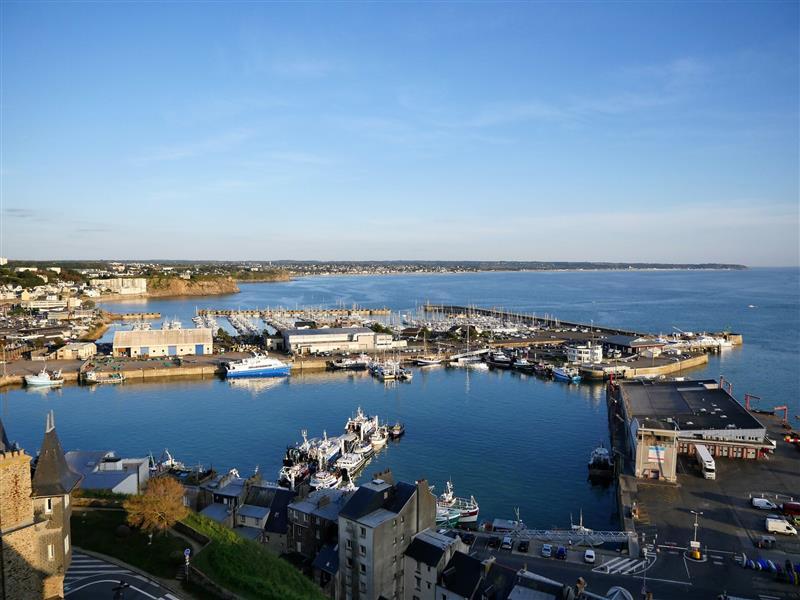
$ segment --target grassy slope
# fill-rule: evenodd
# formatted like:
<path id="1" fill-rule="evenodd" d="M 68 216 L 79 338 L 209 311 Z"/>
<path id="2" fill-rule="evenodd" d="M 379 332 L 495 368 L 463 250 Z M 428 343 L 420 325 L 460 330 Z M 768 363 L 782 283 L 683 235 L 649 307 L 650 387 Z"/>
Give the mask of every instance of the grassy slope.
<path id="1" fill-rule="evenodd" d="M 180 539 L 167 535 L 155 535 L 151 546 L 147 546 L 148 536 L 133 528 L 129 537 L 120 538 L 115 535 L 116 528 L 125 523 L 126 515 L 125 511 L 95 510 L 93 511 L 75 512 L 71 520 L 72 536 L 75 545 L 113 557 L 160 577 L 173 577 L 182 559 L 182 555 L 185 545 Z M 171 559 L 170 554 L 176 551 L 180 554 L 179 560 Z"/>
<path id="2" fill-rule="evenodd" d="M 223 587 L 248 598 L 256 598 L 268 600 L 324 600 L 324 596 L 319 588 L 292 566 L 272 553 L 259 543 L 242 538 L 233 531 L 193 512 L 184 522 L 211 539 L 211 543 L 193 559 L 193 565 Z"/>

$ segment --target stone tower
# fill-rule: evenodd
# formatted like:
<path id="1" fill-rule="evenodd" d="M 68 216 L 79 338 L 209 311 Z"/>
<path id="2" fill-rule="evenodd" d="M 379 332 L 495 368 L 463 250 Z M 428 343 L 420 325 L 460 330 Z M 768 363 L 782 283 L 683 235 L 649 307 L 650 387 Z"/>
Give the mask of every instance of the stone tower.
<path id="1" fill-rule="evenodd" d="M 63 580 L 71 558 L 71 546 L 69 520 L 71 514 L 70 495 L 80 480 L 80 476 L 68 468 L 61 445 L 55 430 L 52 411 L 48 414 L 44 440 L 31 476 L 31 457 L 9 441 L 0 421 L 0 599 L 36 600 L 63 597 Z"/>

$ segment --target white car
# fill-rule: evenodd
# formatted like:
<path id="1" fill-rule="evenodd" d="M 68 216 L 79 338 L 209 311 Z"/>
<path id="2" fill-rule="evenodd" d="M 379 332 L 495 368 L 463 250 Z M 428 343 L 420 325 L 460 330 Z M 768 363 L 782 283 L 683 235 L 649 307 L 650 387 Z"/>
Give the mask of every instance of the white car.
<path id="1" fill-rule="evenodd" d="M 778 508 L 776 504 L 764 498 L 758 498 L 754 497 L 751 501 L 752 506 L 758 509 L 765 510 L 775 510 Z"/>
<path id="2" fill-rule="evenodd" d="M 550 558 L 552 555 L 552 546 L 549 544 L 543 544 L 541 551 L 541 556 L 545 558 Z"/>
<path id="3" fill-rule="evenodd" d="M 593 549 L 587 549 L 584 554 L 584 562 L 590 564 L 594 564 L 596 559 L 596 557 L 595 553 Z"/>

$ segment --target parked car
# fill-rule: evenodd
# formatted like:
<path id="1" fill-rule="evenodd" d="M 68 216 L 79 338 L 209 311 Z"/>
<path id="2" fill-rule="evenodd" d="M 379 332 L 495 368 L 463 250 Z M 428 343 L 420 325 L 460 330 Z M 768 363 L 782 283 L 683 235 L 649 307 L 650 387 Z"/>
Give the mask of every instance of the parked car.
<path id="1" fill-rule="evenodd" d="M 491 548 L 497 548 L 499 547 L 501 542 L 500 538 L 496 536 L 491 536 L 488 541 L 487 546 Z"/>
<path id="2" fill-rule="evenodd" d="M 541 556 L 545 558 L 549 558 L 552 556 L 553 550 L 552 545 L 548 544 L 543 544 L 541 550 Z"/>
<path id="3" fill-rule="evenodd" d="M 765 510 L 775 510 L 778 508 L 776 504 L 764 498 L 758 498 L 754 497 L 751 501 L 752 506 L 758 509 Z"/>
<path id="4" fill-rule="evenodd" d="M 509 536 L 505 536 L 502 541 L 501 548 L 502 549 L 506 549 L 511 550 L 513 547 L 513 541 L 511 537 Z"/>
<path id="5" fill-rule="evenodd" d="M 561 546 L 559 546 L 556 551 L 555 555 L 557 559 L 562 560 L 566 560 L 567 556 L 567 551 L 565 547 Z"/>
<path id="6" fill-rule="evenodd" d="M 520 541 L 517 547 L 518 552 L 525 553 L 529 552 L 529 543 L 527 540 L 524 540 Z"/>
<path id="7" fill-rule="evenodd" d="M 459 535 L 464 544 L 471 545 L 474 543 L 475 539 L 475 535 L 471 533 L 467 533 L 465 532 L 463 533 L 459 533 Z"/>
<path id="8" fill-rule="evenodd" d="M 589 564 L 594 564 L 596 560 L 595 550 L 591 549 L 587 549 L 584 554 L 584 562 L 588 563 Z"/>

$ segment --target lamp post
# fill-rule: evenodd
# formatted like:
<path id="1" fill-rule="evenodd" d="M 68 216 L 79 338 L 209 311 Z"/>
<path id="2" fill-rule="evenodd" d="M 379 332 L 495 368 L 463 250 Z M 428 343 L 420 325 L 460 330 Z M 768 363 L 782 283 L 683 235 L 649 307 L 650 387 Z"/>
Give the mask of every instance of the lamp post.
<path id="1" fill-rule="evenodd" d="M 694 537 L 692 542 L 690 545 L 692 549 L 691 553 L 692 557 L 698 560 L 702 557 L 699 549 L 700 544 L 697 540 L 697 533 L 699 525 L 698 522 L 698 517 L 704 514 L 702 511 L 693 511 L 693 510 L 689 512 L 694 515 Z"/>

